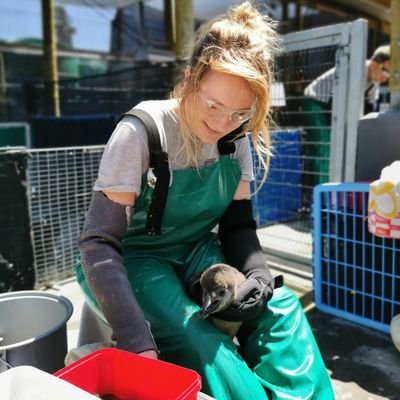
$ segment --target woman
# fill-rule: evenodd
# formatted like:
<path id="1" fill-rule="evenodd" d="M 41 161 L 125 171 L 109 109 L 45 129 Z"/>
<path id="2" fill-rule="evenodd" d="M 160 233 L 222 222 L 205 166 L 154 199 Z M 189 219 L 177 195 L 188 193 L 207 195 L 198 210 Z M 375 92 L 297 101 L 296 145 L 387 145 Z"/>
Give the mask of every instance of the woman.
<path id="1" fill-rule="evenodd" d="M 176 87 L 171 100 L 145 101 L 134 107 L 150 114 L 157 125 L 163 149 L 168 155 L 170 172 L 168 193 L 159 234 L 146 225 L 153 216 L 154 172 L 149 166 L 149 149 L 146 128 L 136 116 L 126 115 L 117 126 L 104 152 L 85 226 L 79 242 L 82 263 L 77 268 L 78 279 L 93 310 L 111 326 L 117 347 L 149 357 L 162 359 L 197 370 L 202 376 L 202 391 L 218 399 L 333 399 L 332 389 L 320 354 L 300 304 L 294 294 L 283 286 L 278 288 L 270 273 L 257 238 L 250 197 L 250 183 L 254 177 L 248 132 L 263 166 L 268 167 L 268 133 L 269 91 L 271 87 L 273 56 L 278 48 L 278 40 L 272 22 L 261 14 L 247 1 L 204 26 L 200 31 L 182 82 Z M 199 306 L 188 297 L 188 292 L 195 292 L 196 282 L 192 277 L 212 264 L 226 261 L 244 273 L 247 279 L 239 288 L 235 302 L 221 317 L 244 321 L 238 335 L 240 354 L 235 344 L 209 321 L 198 317 Z M 218 235 L 211 231 L 218 224 Z"/>

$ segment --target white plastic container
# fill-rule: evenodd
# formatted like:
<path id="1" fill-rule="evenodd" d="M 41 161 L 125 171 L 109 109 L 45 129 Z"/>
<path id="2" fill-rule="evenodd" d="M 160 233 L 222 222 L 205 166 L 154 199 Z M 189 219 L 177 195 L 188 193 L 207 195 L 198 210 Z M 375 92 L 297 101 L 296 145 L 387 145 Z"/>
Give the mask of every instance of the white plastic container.
<path id="1" fill-rule="evenodd" d="M 99 398 L 65 381 L 39 369 L 31 366 L 19 366 L 0 373 L 0 400 L 90 400 L 99 400 Z"/>
<path id="2" fill-rule="evenodd" d="M 390 326 L 390 332 L 393 343 L 397 350 L 400 352 L 400 314 L 397 314 L 392 318 Z"/>

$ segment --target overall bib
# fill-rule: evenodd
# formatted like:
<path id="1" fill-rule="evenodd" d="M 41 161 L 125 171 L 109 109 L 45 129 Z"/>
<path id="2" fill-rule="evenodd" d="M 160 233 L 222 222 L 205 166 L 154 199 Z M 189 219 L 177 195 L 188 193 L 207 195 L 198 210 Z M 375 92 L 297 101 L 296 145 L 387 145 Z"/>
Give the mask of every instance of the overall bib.
<path id="1" fill-rule="evenodd" d="M 211 321 L 201 319 L 196 315 L 200 307 L 188 298 L 184 289 L 185 283 L 191 274 L 205 269 L 214 263 L 224 261 L 216 236 L 212 230 L 231 201 L 236 190 L 241 174 L 238 162 L 222 155 L 219 161 L 205 168 L 173 171 L 173 181 L 170 187 L 162 223 L 162 234 L 158 236 L 147 236 L 145 232 L 146 217 L 153 190 L 147 183 L 147 178 L 143 178 L 142 191 L 136 202 L 134 214 L 126 237 L 123 242 L 125 265 L 136 297 L 148 321 L 160 352 L 160 359 L 196 370 L 202 377 L 202 391 L 219 400 L 311 399 L 334 400 L 332 388 L 321 356 L 298 299 L 289 289 L 284 286 L 274 291 L 274 295 L 258 318 L 243 324 L 239 334 L 240 351 L 229 337 L 218 331 Z M 96 303 L 88 287 L 79 264 L 77 270 L 78 281 L 83 289 L 90 305 L 96 308 Z"/>

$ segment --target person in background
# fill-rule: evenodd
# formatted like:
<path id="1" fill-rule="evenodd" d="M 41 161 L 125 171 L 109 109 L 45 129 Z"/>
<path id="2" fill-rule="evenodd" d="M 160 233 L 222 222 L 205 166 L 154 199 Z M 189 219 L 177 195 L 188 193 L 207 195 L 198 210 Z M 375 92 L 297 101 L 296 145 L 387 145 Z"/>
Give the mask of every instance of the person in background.
<path id="1" fill-rule="evenodd" d="M 312 186 L 329 181 L 329 157 L 331 114 L 333 90 L 333 85 L 336 77 L 336 67 L 330 69 L 312 81 L 304 90 L 304 96 L 303 103 L 306 131 L 306 135 L 305 139 L 306 145 L 305 151 L 306 155 L 310 157 L 309 162 L 305 169 L 309 176 L 306 179 L 306 183 Z M 377 48 L 370 59 L 366 61 L 366 80 L 364 88 L 364 104 L 363 109 L 365 114 L 375 111 L 379 111 L 379 89 L 380 85 L 387 83 L 389 78 L 390 64 L 390 45 L 382 45 Z"/>
<path id="2" fill-rule="evenodd" d="M 274 22 L 259 12 L 255 5 L 246 1 L 202 26 L 197 33 L 197 39 L 181 81 L 174 89 L 171 99 L 141 102 L 123 117 L 112 134 L 103 155 L 83 231 L 79 239 L 80 261 L 76 267 L 77 279 L 85 294 L 87 303 L 82 319 L 80 337 L 81 345 L 101 338 L 93 330 L 102 323 L 110 327 L 112 336 L 101 340 L 114 340 L 117 348 L 151 358 L 157 358 L 195 370 L 202 376 L 202 391 L 219 400 L 304 399 L 333 400 L 334 394 L 321 354 L 301 305 L 295 294 L 271 274 L 258 239 L 252 209 L 250 184 L 254 177 L 250 141 L 265 170 L 265 181 L 269 160 L 269 130 L 270 90 L 273 79 L 274 56 L 281 46 Z M 224 319 L 243 322 L 237 336 L 239 347 L 210 321 L 198 317 L 199 305 L 194 301 L 199 285 L 196 275 L 211 265 L 226 262 L 242 272 L 247 278 L 239 287 L 233 304 L 219 316 Z M 163 151 L 168 154 L 169 186 L 160 231 L 147 229 L 147 221 L 152 221 L 154 209 L 149 210 L 160 175 L 155 176 L 150 164 L 146 126 L 132 113 L 137 110 L 150 114 L 157 126 Z"/>
<path id="3" fill-rule="evenodd" d="M 364 114 L 375 111 L 378 111 L 379 87 L 380 85 L 388 82 L 390 73 L 390 45 L 382 45 L 377 48 L 370 59 L 366 61 L 366 80 L 364 90 Z M 304 94 L 307 98 L 324 104 L 330 107 L 333 93 L 333 83 L 335 79 L 336 68 L 331 68 L 311 82 L 305 89 Z"/>

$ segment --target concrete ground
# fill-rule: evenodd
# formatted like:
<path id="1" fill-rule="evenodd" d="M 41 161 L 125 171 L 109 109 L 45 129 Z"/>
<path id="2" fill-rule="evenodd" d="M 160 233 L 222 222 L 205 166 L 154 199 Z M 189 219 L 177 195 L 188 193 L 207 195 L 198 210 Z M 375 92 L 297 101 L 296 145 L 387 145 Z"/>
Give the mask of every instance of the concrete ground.
<path id="1" fill-rule="evenodd" d="M 305 273 L 302 277 L 285 271 L 285 283 L 294 290 L 302 303 L 309 320 L 332 380 L 336 400 L 400 400 L 400 354 L 393 345 L 389 334 L 383 333 L 322 312 L 316 309 L 312 299 L 312 292 L 311 279 Z M 80 314 L 83 302 L 83 297 L 77 284 L 73 279 L 62 283 L 50 290 L 60 294 L 70 299 L 74 306 L 74 312 L 67 325 L 68 335 L 68 347 L 72 348 L 76 346 L 78 335 Z M 276 269 L 275 274 L 283 272 Z"/>
<path id="2" fill-rule="evenodd" d="M 302 303 L 329 372 L 334 389 L 336 400 L 400 400 L 400 354 L 393 345 L 390 335 L 320 311 L 314 307 L 311 276 L 301 277 L 289 272 L 284 274 L 286 284 L 295 292 Z"/>
<path id="3" fill-rule="evenodd" d="M 381 400 L 385 399 L 396 400 L 400 399 L 400 355 L 393 345 L 389 335 L 365 328 L 348 321 L 325 314 L 314 309 L 308 313 L 308 317 L 329 371 L 335 390 L 336 400 Z"/>

